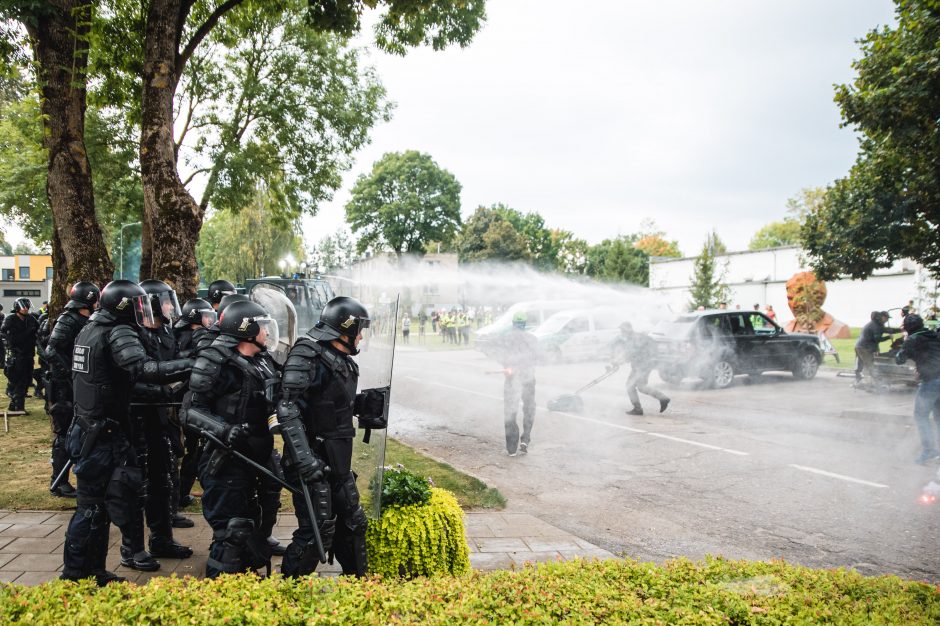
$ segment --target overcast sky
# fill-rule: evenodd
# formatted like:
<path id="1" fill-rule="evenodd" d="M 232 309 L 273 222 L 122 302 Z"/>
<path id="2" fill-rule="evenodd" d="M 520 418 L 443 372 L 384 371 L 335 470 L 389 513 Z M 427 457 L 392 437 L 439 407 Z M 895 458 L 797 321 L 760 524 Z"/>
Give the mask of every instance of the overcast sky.
<path id="1" fill-rule="evenodd" d="M 519 210 L 540 212 L 549 227 L 568 229 L 591 243 L 637 230 L 643 218 L 653 218 L 686 255 L 697 255 L 707 231 L 714 227 L 731 249 L 743 249 L 759 227 L 785 216 L 785 201 L 804 187 L 824 185 L 845 174 L 855 158 L 857 142 L 852 130 L 839 128 L 840 117 L 833 101 L 833 84 L 852 81 L 851 61 L 860 56 L 856 40 L 876 26 L 893 23 L 893 4 L 887 0 L 675 0 L 671 2 L 627 1 L 489 0 L 487 24 L 467 49 L 415 50 L 403 58 L 372 51 L 371 59 L 396 106 L 392 120 L 373 129 L 371 144 L 356 155 L 356 163 L 332 201 L 304 223 L 305 237 L 310 244 L 344 225 L 344 207 L 354 180 L 386 152 L 413 149 L 428 153 L 462 183 L 462 211 L 465 218 L 478 206 L 501 202 Z M 7 239 L 17 244 L 23 234 L 12 226 Z"/>
<path id="2" fill-rule="evenodd" d="M 592 243 L 637 230 L 643 217 L 653 218 L 687 255 L 697 254 L 707 231 L 714 227 L 731 249 L 743 249 L 759 227 L 785 216 L 785 201 L 804 187 L 824 185 L 845 174 L 855 158 L 857 142 L 852 130 L 839 128 L 840 117 L 833 99 L 833 84 L 852 80 L 851 62 L 861 54 L 855 41 L 876 26 L 893 23 L 893 3 L 886 0 L 710 0 L 561 2 L 554 0 L 489 0 L 487 24 L 467 49 L 415 50 L 403 58 L 373 52 L 372 60 L 396 107 L 392 121 L 378 126 L 333 201 L 305 223 L 305 237 L 312 242 L 340 227 L 352 182 L 386 152 L 413 149 L 428 153 L 462 183 L 462 213 L 466 217 L 478 206 L 501 202 L 519 210 L 540 212 L 549 227 L 565 228 Z"/>

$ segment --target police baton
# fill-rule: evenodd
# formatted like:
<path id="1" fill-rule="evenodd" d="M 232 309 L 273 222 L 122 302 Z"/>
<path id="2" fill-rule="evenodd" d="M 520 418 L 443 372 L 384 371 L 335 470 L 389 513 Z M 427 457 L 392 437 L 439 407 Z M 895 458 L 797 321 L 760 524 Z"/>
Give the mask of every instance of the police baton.
<path id="1" fill-rule="evenodd" d="M 211 433 L 203 429 L 199 429 L 200 434 L 223 449 L 232 454 L 240 460 L 248 464 L 258 471 L 281 485 L 292 493 L 299 495 L 300 492 L 294 487 L 262 465 L 251 459 L 223 442 Z"/>
<path id="2" fill-rule="evenodd" d="M 50 491 L 52 492 L 56 491 L 60 484 L 65 481 L 65 479 L 74 463 L 73 459 L 69 459 L 60 472 L 56 477 L 52 483 L 50 487 Z"/>

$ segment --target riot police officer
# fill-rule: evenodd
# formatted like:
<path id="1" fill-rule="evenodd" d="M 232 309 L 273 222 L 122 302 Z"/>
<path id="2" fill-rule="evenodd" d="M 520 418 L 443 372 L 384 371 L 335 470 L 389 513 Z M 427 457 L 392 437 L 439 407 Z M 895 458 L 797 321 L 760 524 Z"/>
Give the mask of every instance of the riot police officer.
<path id="1" fill-rule="evenodd" d="M 38 367 L 33 370 L 34 384 L 34 397 L 37 398 L 45 399 L 45 394 L 49 368 L 45 353 L 51 331 L 48 308 L 45 302 L 36 314 L 37 326 L 36 343 Z M 45 404 L 46 411 L 48 414 L 48 400 Z"/>
<path id="2" fill-rule="evenodd" d="M 286 549 L 270 535 L 276 522 L 277 511 L 280 507 L 280 499 L 281 485 L 260 475 L 258 497 L 261 510 L 260 531 L 264 532 L 273 555 L 282 556 Z M 197 356 L 217 339 L 220 333 L 219 321 L 218 320 L 196 339 L 193 355 Z M 223 295 L 216 306 L 217 313 L 220 317 L 231 304 L 238 302 L 250 302 L 249 297 L 243 294 L 227 293 Z M 269 470 L 280 471 L 280 458 L 276 450 L 272 450 L 272 455 L 264 464 Z M 220 283 L 224 285 L 231 285 L 226 281 L 216 281 L 213 285 Z"/>
<path id="3" fill-rule="evenodd" d="M 277 416 L 285 447 L 285 473 L 289 481 L 298 484 L 300 480 L 308 485 L 313 495 L 317 519 L 311 521 L 304 499 L 295 494 L 294 503 L 299 526 L 295 532 L 282 564 L 282 573 L 287 576 L 307 575 L 314 570 L 318 562 L 313 547 L 313 523 L 317 524 L 324 548 L 336 556 L 344 574 L 365 575 L 367 569 L 366 538 L 367 519 L 359 501 L 359 494 L 351 467 L 353 439 L 356 431 L 352 418 L 358 414 L 360 428 L 385 428 L 384 409 L 384 394 L 377 390 L 367 390 L 357 395 L 359 369 L 352 356 L 358 354 L 362 333 L 370 324 L 369 312 L 359 301 L 348 297 L 336 297 L 325 306 L 316 325 L 308 331 L 310 338 L 300 338 L 291 349 L 285 362 L 281 399 L 277 408 Z"/>
<path id="4" fill-rule="evenodd" d="M 217 313 L 214 307 L 204 299 L 196 298 L 188 301 L 183 305 L 181 315 L 173 330 L 181 356 L 190 356 L 208 328 L 217 322 Z"/>
<path id="5" fill-rule="evenodd" d="M 270 565 L 270 553 L 265 536 L 261 530 L 261 512 L 258 500 L 258 480 L 256 470 L 236 457 L 232 449 L 263 465 L 270 457 L 273 449 L 273 437 L 268 428 L 267 418 L 273 409 L 275 388 L 278 378 L 277 367 L 267 350 L 277 347 L 278 325 L 259 304 L 241 300 L 226 307 L 218 324 L 220 335 L 210 346 L 198 354 L 190 381 L 191 395 L 182 415 L 186 427 L 213 437 L 224 445 L 208 441 L 199 461 L 200 479 L 204 492 L 202 498 L 203 514 L 214 531 L 206 567 L 206 577 L 213 578 L 223 573 L 243 572 Z"/>
<path id="6" fill-rule="evenodd" d="M 73 417 L 72 356 L 75 340 L 97 306 L 100 295 L 100 289 L 91 282 L 81 281 L 73 285 L 63 312 L 54 323 L 49 336 L 45 354 L 49 369 L 46 398 L 52 426 L 53 438 L 51 462 L 52 466 L 52 481 L 56 479 L 68 462 L 69 456 L 66 446 L 67 433 Z M 65 476 L 52 494 L 63 497 L 75 497 L 75 490 Z"/>
<path id="7" fill-rule="evenodd" d="M 141 472 L 137 466 L 128 412 L 133 384 L 137 382 L 169 382 L 187 377 L 192 365 L 188 359 L 159 362 L 148 357 L 137 333 L 138 326 L 155 320 L 147 295 L 141 287 L 127 280 L 115 280 L 102 289 L 99 308 L 76 337 L 72 360 L 74 419 L 69 431 L 67 445 L 70 455 L 75 462 L 74 472 L 77 479 L 77 509 L 68 526 L 64 548 L 64 566 L 61 578 L 71 580 L 94 577 L 99 586 L 124 579 L 106 570 L 109 528 L 112 520 L 123 532 L 133 521 L 133 505 L 144 484 Z"/>
<path id="8" fill-rule="evenodd" d="M 208 293 L 207 298 L 213 309 L 218 310 L 220 303 L 225 296 L 237 294 L 237 289 L 231 282 L 221 279 L 212 282 L 208 287 Z"/>
<path id="9" fill-rule="evenodd" d="M 13 305 L 13 312 L 5 317 L 0 328 L 0 335 L 5 344 L 6 352 L 5 373 L 9 382 L 9 393 L 11 400 L 8 411 L 25 411 L 25 399 L 33 374 L 33 367 L 38 326 L 36 318 L 30 314 L 31 303 L 28 298 L 17 298 Z"/>
<path id="10" fill-rule="evenodd" d="M 174 327 L 174 332 L 181 357 L 195 356 L 197 346 L 209 328 L 217 322 L 217 312 L 207 300 L 196 298 L 188 301 L 183 305 L 181 317 Z M 178 506 L 188 506 L 196 499 L 190 494 L 198 473 L 198 460 L 203 444 L 201 437 L 187 429 L 183 431 L 183 445 L 184 449 L 179 472 Z"/>
<path id="11" fill-rule="evenodd" d="M 212 344 L 220 334 L 219 324 L 218 320 L 208 327 L 205 333 L 201 334 L 194 344 L 194 356 L 198 356 L 200 352 Z M 234 293 L 225 295 L 216 303 L 212 305 L 215 309 L 220 318 L 226 307 L 235 302 L 246 302 L 250 300 L 247 295 Z"/>
<path id="12" fill-rule="evenodd" d="M 126 532 L 122 528 L 121 565 L 143 571 L 155 571 L 161 564 L 152 557 L 186 558 L 192 555 L 192 549 L 175 542 L 172 532 L 172 516 L 177 488 L 177 452 L 181 453 L 180 428 L 175 411 L 170 405 L 181 399 L 182 383 L 177 384 L 178 392 L 166 385 L 139 382 L 134 385 L 131 403 L 131 425 L 134 438 L 132 442 L 137 454 L 137 467 L 142 471 L 146 487 L 143 497 L 139 498 L 134 509 L 134 520 Z M 179 318 L 180 308 L 174 290 L 162 280 L 150 279 L 141 282 L 140 286 L 147 294 L 146 306 L 152 314 L 141 323 L 139 337 L 148 357 L 160 362 L 177 360 L 179 356 L 175 338 L 168 325 Z M 144 549 L 144 513 L 150 531 L 149 551 Z"/>

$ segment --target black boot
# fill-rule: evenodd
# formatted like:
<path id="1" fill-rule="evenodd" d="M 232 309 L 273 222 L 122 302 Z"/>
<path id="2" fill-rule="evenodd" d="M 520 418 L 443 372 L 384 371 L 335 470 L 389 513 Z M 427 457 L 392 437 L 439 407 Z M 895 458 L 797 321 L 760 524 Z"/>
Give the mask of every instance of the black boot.
<path id="1" fill-rule="evenodd" d="M 668 406 L 670 402 L 670 398 L 665 398 L 660 400 L 660 413 L 664 412 Z"/>
<path id="2" fill-rule="evenodd" d="M 76 498 L 77 492 L 71 484 L 67 482 L 63 482 L 54 490 L 50 489 L 50 493 L 54 496 L 66 498 Z"/>
<path id="3" fill-rule="evenodd" d="M 268 536 L 267 541 L 268 545 L 273 556 L 285 556 L 287 549 L 283 544 L 281 544 L 278 540 L 272 536 Z"/>
<path id="4" fill-rule="evenodd" d="M 641 406 L 639 405 L 634 405 L 632 409 L 625 412 L 629 415 L 643 415 L 643 410 Z"/>
<path id="5" fill-rule="evenodd" d="M 126 578 L 118 575 L 106 570 L 99 570 L 93 573 L 98 587 L 104 587 L 110 584 L 127 582 Z"/>
<path id="6" fill-rule="evenodd" d="M 153 558 L 153 555 L 143 550 L 132 554 L 123 545 L 121 548 L 121 565 L 128 568 L 140 571 L 155 571 L 161 568 L 160 562 Z"/>
<path id="7" fill-rule="evenodd" d="M 173 513 L 171 516 L 171 526 L 175 528 L 190 528 L 194 527 L 195 523 L 189 518 L 185 516 L 178 513 Z"/>
<path id="8" fill-rule="evenodd" d="M 170 537 L 151 535 L 149 541 L 150 552 L 154 555 L 160 557 L 181 559 L 190 557 L 193 553 L 192 549 L 178 543 Z"/>

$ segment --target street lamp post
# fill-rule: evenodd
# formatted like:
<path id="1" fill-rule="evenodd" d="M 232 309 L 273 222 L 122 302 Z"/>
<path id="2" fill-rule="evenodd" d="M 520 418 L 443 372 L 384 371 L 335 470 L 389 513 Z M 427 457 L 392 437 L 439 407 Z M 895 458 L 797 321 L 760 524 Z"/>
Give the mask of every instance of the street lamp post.
<path id="1" fill-rule="evenodd" d="M 123 279 L 124 277 L 123 268 L 124 262 L 123 247 L 124 233 L 124 229 L 131 226 L 141 225 L 141 222 L 135 222 L 122 225 L 120 229 L 120 255 L 121 259 L 120 264 L 120 278 Z"/>

